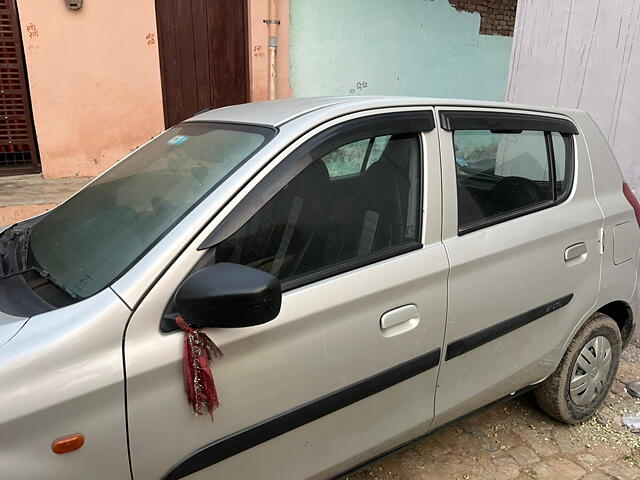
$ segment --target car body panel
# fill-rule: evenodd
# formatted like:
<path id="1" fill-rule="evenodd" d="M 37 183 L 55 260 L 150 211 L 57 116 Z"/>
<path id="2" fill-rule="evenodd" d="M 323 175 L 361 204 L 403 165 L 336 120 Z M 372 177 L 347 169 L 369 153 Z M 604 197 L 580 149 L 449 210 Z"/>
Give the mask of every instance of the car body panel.
<path id="1" fill-rule="evenodd" d="M 124 396 L 124 375 L 122 357 L 122 334 L 130 313 L 123 303 L 109 288 L 80 303 L 32 317 L 14 338 L 0 349 L 0 375 L 2 390 L 0 397 L 0 423 L 2 430 L 0 437 L 0 462 L 4 476 L 14 479 L 55 478 L 85 478 L 108 479 L 129 477 Z M 86 443 L 80 450 L 64 455 L 57 455 L 51 451 L 51 444 L 56 438 L 81 432 L 86 438 Z"/>
<path id="2" fill-rule="evenodd" d="M 443 240 L 451 262 L 446 345 L 459 339 L 570 295 L 572 299 L 561 308 L 473 350 L 443 363 L 436 402 L 436 426 L 445 424 L 496 399 L 517 391 L 546 377 L 554 371 L 563 352 L 563 347 L 576 322 L 592 310 L 598 293 L 600 262 L 598 232 L 602 225 L 602 214 L 595 199 L 588 156 L 582 137 L 575 136 L 576 167 L 573 190 L 567 200 L 557 205 L 477 230 L 461 236 L 457 234 L 457 208 L 456 179 L 451 132 L 440 130 L 441 139 L 445 222 Z M 563 255 L 566 248 L 580 242 L 587 244 L 587 254 L 576 261 L 565 262 Z"/>
<path id="3" fill-rule="evenodd" d="M 163 309 L 155 299 L 170 294 L 183 277 L 172 271 L 161 280 L 136 312 L 128 329 L 126 342 L 128 409 L 133 470 L 136 478 L 156 478 L 165 473 L 177 462 L 210 443 L 342 388 L 439 347 L 442 337 L 447 265 L 443 247 L 435 245 L 284 294 L 282 312 L 276 320 L 262 326 L 243 329 L 215 329 L 208 332 L 226 355 L 212 367 L 222 406 L 213 413 L 214 420 L 195 417 L 186 401 L 181 373 L 181 334 L 162 335 L 157 329 Z M 336 473 L 390 447 L 395 443 L 409 440 L 427 430 L 432 417 L 437 367 L 400 384 L 214 465 L 194 477 L 253 478 L 260 471 L 263 478 L 301 478 L 317 475 L 329 476 L 327 467 L 335 467 Z M 420 324 L 412 331 L 386 339 L 379 330 L 379 319 L 384 312 L 408 303 L 417 303 L 421 310 Z M 274 470 L 271 466 L 273 459 L 291 456 L 300 460 Z M 407 279 L 407 283 L 394 280 L 401 276 Z M 159 436 L 171 441 L 154 442 Z"/>
<path id="4" fill-rule="evenodd" d="M 218 222 L 266 175 L 265 171 L 247 185 L 233 200 L 190 244 L 154 286 L 134 313 L 126 335 L 128 409 L 133 470 L 135 478 L 155 478 L 168 472 L 175 463 L 208 444 L 358 382 L 399 364 L 440 348 L 444 331 L 448 262 L 440 238 L 440 164 L 436 131 L 421 135 L 426 158 L 426 201 L 422 235 L 424 247 L 285 293 L 279 317 L 265 325 L 243 329 L 215 329 L 207 330 L 226 354 L 213 368 L 222 406 L 214 412 L 214 423 L 193 416 L 185 402 L 184 389 L 180 374 L 182 336 L 177 332 L 162 335 L 157 329 L 168 299 L 204 253 L 197 248 Z M 401 383 L 256 446 L 194 474 L 191 478 L 253 478 L 258 474 L 265 478 L 325 478 L 426 431 L 432 419 L 437 368 L 433 367 Z M 387 312 L 404 305 L 416 305 L 421 318 L 409 328 L 381 331 L 380 318 Z M 273 458 L 287 455 L 301 459 L 278 469 L 271 468 Z M 153 436 L 170 434 L 173 442 L 152 442 Z M 293 145 L 267 166 L 269 170 L 287 156 Z M 300 144 L 335 122 L 330 122 L 296 142 Z M 318 448 L 325 453 L 326 458 L 317 455 Z M 340 121 L 361 117 L 355 114 Z"/>
<path id="5" fill-rule="evenodd" d="M 9 341 L 24 325 L 29 318 L 19 317 L 0 312 L 0 347 Z"/>
<path id="6" fill-rule="evenodd" d="M 598 307 L 616 301 L 624 299 L 633 312 L 633 318 L 636 319 L 639 313 L 638 309 L 639 303 L 635 300 L 638 268 L 638 255 L 630 261 L 616 265 L 614 261 L 613 232 L 616 225 L 630 223 L 635 227 L 626 232 L 632 237 L 627 239 L 638 244 L 640 240 L 640 233 L 634 212 L 629 203 L 622 193 L 622 185 L 624 178 L 611 149 L 604 136 L 591 117 L 583 112 L 578 112 L 576 115 L 582 135 L 585 138 L 593 172 L 595 195 L 604 217 L 603 226 L 603 247 L 601 279 L 597 302 Z"/>
<path id="7" fill-rule="evenodd" d="M 109 288 L 83 301 L 26 319 L 0 314 L 0 466 L 14 478 L 130 478 L 130 465 L 136 480 L 157 479 L 207 445 L 377 376 L 440 349 L 440 364 L 195 472 L 190 478 L 328 478 L 513 392 L 540 381 L 554 371 L 573 336 L 594 311 L 611 302 L 623 302 L 638 317 L 637 269 L 640 256 L 615 264 L 612 234 L 617 225 L 632 225 L 620 232 L 626 250 L 640 243 L 640 233 L 633 210 L 621 192 L 622 174 L 601 132 L 586 113 L 573 110 L 458 100 L 399 97 L 328 97 L 247 104 L 204 112 L 186 121 L 239 122 L 277 127 L 277 136 L 204 199 Z M 181 333 L 160 333 L 160 320 L 178 285 L 207 253 L 197 247 L 288 154 L 325 129 L 362 116 L 438 108 L 535 113 L 572 120 L 580 132 L 574 137 L 577 166 L 572 195 L 562 204 L 458 236 L 456 182 L 450 133 L 439 129 L 420 135 L 425 159 L 422 247 L 285 292 L 281 314 L 272 322 L 243 329 L 208 329 L 226 355 L 212 367 L 222 404 L 211 419 L 193 416 L 183 387 Z M 542 307 L 544 312 L 526 325 L 446 361 L 447 347 L 463 337 Z M 88 440 L 81 450 L 64 455 L 53 455 L 49 446 L 56 437 L 82 432 Z M 588 254 L 577 261 L 563 262 L 564 249 L 584 241 Z M 379 329 L 383 318 L 395 324 L 386 330 Z M 408 322 L 396 324 L 398 315 L 409 315 Z"/>
<path id="8" fill-rule="evenodd" d="M 506 104 L 502 102 L 479 101 L 439 98 L 392 96 L 338 96 L 334 97 L 318 97 L 296 98 L 257 102 L 226 107 L 202 112 L 186 121 L 220 121 L 257 124 L 279 127 L 294 120 L 300 120 L 307 124 L 316 115 L 326 121 L 337 116 L 375 108 L 383 108 L 425 106 L 429 107 L 448 106 L 457 106 L 487 108 L 510 108 L 535 112 L 567 113 L 575 110 L 530 105 Z"/>

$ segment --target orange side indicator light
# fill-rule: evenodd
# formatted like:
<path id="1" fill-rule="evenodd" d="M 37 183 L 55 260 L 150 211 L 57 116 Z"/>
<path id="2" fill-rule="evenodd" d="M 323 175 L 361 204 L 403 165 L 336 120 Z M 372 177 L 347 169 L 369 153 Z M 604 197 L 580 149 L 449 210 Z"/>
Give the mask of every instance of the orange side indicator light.
<path id="1" fill-rule="evenodd" d="M 85 439 L 84 435 L 78 433 L 74 434 L 61 437 L 53 441 L 51 447 L 52 451 L 57 454 L 62 454 L 70 452 L 76 450 L 80 448 L 84 445 Z"/>

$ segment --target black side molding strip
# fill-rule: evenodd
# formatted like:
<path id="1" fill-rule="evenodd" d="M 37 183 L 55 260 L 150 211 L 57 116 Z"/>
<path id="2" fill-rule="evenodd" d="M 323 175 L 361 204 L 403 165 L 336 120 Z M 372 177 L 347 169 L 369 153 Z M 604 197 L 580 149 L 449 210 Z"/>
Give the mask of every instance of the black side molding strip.
<path id="1" fill-rule="evenodd" d="M 382 391 L 437 366 L 440 360 L 440 348 L 432 351 L 341 389 L 266 420 L 211 443 L 192 453 L 178 462 L 163 476 L 161 480 L 176 480 L 196 472 L 320 418 Z"/>
<path id="2" fill-rule="evenodd" d="M 445 360 L 450 360 L 467 352 L 483 345 L 528 324 L 548 314 L 565 306 L 571 301 L 573 294 L 569 294 L 560 298 L 508 319 L 455 341 L 447 345 Z"/>
<path id="3" fill-rule="evenodd" d="M 522 114 L 499 112 L 457 111 L 440 111 L 441 127 L 446 130 L 490 130 L 499 133 L 519 133 L 523 130 L 546 131 L 577 135 L 579 133 L 576 127 L 571 121 L 555 117 L 540 116 L 533 114 Z"/>

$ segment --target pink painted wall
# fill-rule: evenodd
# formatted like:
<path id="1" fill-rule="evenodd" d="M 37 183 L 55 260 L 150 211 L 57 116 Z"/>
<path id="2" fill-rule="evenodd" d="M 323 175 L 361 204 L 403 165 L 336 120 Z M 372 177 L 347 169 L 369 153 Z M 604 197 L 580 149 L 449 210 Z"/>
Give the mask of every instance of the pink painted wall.
<path id="1" fill-rule="evenodd" d="M 251 101 L 268 100 L 269 65 L 268 54 L 268 25 L 262 22 L 268 18 L 268 0 L 249 0 L 249 32 L 251 83 Z M 278 27 L 278 47 L 276 59 L 277 63 L 277 98 L 288 98 L 292 96 L 292 92 L 289 81 L 289 0 L 278 0 L 278 19 L 282 22 Z"/>
<path id="2" fill-rule="evenodd" d="M 28 72 L 34 118 L 44 177 L 91 176 L 100 173 L 133 149 L 161 131 L 164 127 L 154 0 L 86 0 L 82 11 L 69 11 L 62 0 L 17 0 Z"/>
<path id="3" fill-rule="evenodd" d="M 69 11 L 62 0 L 17 0 L 28 72 L 33 112 L 44 177 L 96 176 L 135 148 L 163 130 L 164 124 L 155 12 L 155 0 L 86 0 L 81 11 Z M 266 100 L 268 96 L 268 26 L 262 21 L 268 17 L 268 0 L 247 0 L 249 4 L 250 87 L 252 101 Z M 292 97 L 289 81 L 289 0 L 279 0 L 279 42 L 277 60 L 277 98 Z"/>

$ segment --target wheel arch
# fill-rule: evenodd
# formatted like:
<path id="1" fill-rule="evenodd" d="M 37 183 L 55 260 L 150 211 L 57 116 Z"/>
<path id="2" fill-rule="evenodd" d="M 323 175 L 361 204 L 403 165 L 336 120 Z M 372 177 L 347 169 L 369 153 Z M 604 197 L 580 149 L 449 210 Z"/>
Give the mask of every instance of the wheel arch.
<path id="1" fill-rule="evenodd" d="M 619 328 L 623 344 L 623 348 L 626 348 L 631 339 L 635 325 L 631 306 L 627 302 L 620 300 L 616 300 L 603 305 L 595 310 L 595 312 L 599 312 L 609 316 L 615 321 Z"/>

